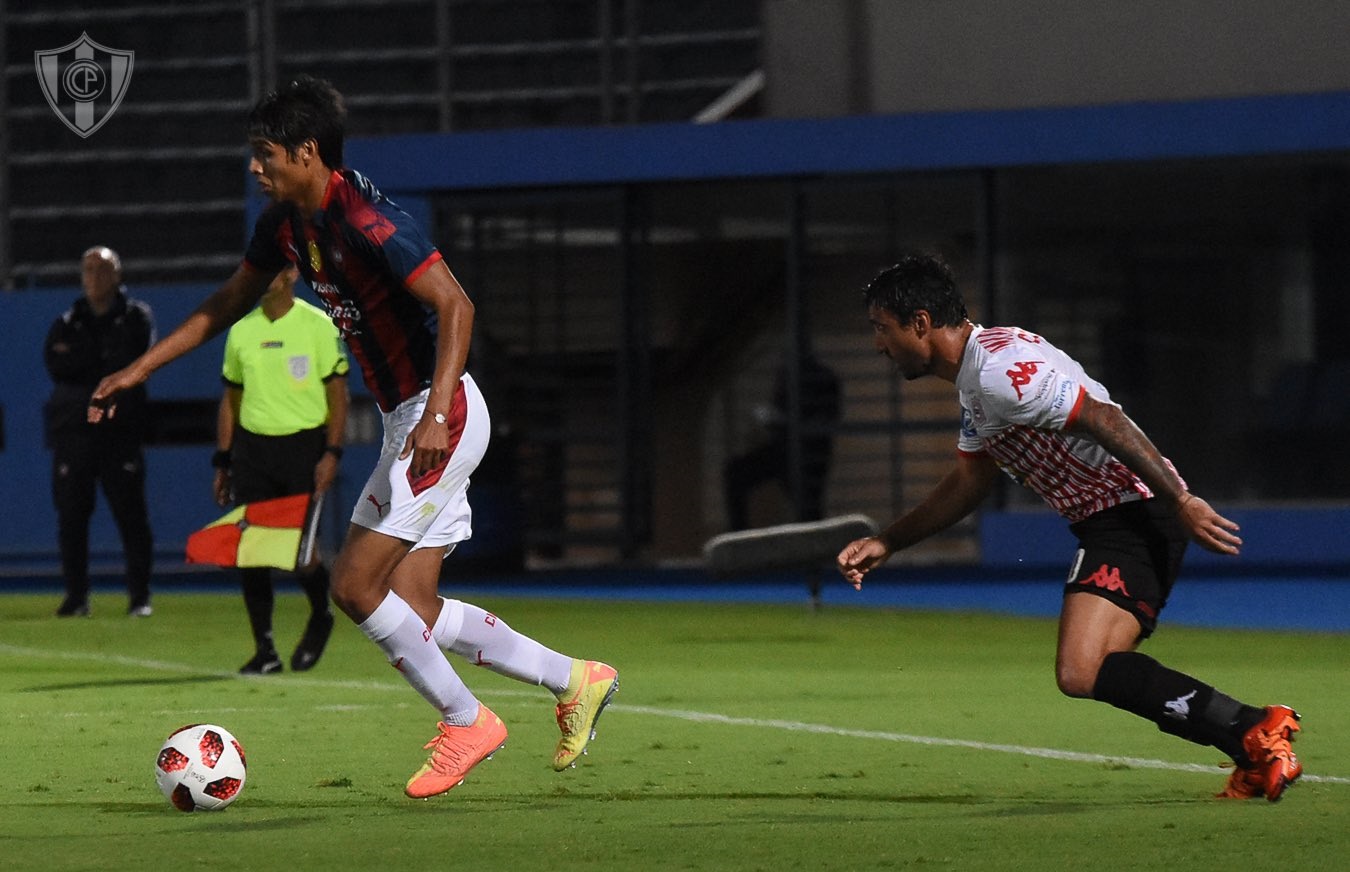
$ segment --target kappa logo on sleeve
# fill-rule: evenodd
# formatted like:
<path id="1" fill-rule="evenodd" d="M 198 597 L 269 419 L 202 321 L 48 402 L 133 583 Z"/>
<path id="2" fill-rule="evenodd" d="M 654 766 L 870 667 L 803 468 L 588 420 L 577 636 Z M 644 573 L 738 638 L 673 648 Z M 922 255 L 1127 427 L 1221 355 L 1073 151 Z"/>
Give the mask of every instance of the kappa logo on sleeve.
<path id="1" fill-rule="evenodd" d="M 1019 401 L 1023 399 L 1022 388 L 1030 384 L 1032 376 L 1038 372 L 1038 366 L 1044 361 L 1025 361 L 1015 363 L 1012 369 L 1007 370 L 1006 374 L 1009 378 Z"/>

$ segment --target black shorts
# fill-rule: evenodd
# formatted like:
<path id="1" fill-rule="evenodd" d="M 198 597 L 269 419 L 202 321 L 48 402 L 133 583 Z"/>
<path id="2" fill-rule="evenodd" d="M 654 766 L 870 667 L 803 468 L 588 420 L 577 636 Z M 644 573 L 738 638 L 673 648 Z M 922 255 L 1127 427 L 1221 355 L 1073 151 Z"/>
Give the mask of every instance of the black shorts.
<path id="1" fill-rule="evenodd" d="M 1104 510 L 1069 526 L 1080 544 L 1064 593 L 1087 593 L 1103 597 L 1134 615 L 1141 628 L 1140 638 L 1146 638 L 1154 631 L 1158 615 L 1164 607 L 1178 575 L 1189 539 L 1174 510 L 1155 499 L 1126 503 Z"/>
<path id="2" fill-rule="evenodd" d="M 314 488 L 314 471 L 326 448 L 326 427 L 321 427 L 281 436 L 258 435 L 240 427 L 235 430 L 232 446 L 231 479 L 236 502 L 245 503 L 312 492 Z"/>

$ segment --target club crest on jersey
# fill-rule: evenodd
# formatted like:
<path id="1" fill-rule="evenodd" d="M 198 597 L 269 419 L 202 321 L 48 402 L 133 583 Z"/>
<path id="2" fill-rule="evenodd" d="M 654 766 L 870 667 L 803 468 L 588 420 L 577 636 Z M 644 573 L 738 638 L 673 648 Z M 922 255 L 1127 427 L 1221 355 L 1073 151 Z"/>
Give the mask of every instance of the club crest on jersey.
<path id="1" fill-rule="evenodd" d="M 310 369 L 308 355 L 297 355 L 288 358 L 288 368 L 292 378 L 298 381 L 302 381 L 308 376 Z"/>
<path id="2" fill-rule="evenodd" d="M 318 245 L 315 241 L 309 239 L 307 249 L 310 265 L 313 271 L 317 273 L 321 271 L 323 266 Z"/>

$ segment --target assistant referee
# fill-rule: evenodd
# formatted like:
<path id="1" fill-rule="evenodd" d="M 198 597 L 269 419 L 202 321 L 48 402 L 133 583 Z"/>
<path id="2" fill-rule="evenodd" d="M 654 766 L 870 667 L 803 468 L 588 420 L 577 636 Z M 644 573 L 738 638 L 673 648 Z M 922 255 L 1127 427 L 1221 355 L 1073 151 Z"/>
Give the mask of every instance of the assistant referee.
<path id="1" fill-rule="evenodd" d="M 341 457 L 349 400 L 346 376 L 350 367 L 337 330 L 327 314 L 293 295 L 297 272 L 293 266 L 278 273 L 256 308 L 229 330 L 222 371 L 224 390 L 218 414 L 214 485 L 215 498 L 222 507 L 232 500 L 247 503 L 304 493 L 323 494 L 334 482 Z M 274 642 L 272 625 L 274 598 L 271 571 L 265 568 L 241 568 L 243 594 L 255 645 L 255 654 L 239 671 L 245 674 L 268 674 L 283 670 Z M 297 568 L 297 580 L 309 599 L 311 613 L 305 630 L 291 657 L 291 668 L 298 672 L 312 668 L 321 657 L 335 622 L 329 607 L 329 574 L 317 552 L 312 564 Z"/>

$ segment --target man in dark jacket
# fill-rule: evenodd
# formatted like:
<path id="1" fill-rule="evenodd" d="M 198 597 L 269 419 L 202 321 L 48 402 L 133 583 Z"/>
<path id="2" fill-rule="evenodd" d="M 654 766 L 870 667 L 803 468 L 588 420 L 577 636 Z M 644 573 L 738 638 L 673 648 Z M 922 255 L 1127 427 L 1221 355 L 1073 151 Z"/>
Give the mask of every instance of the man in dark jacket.
<path id="1" fill-rule="evenodd" d="M 801 425 L 800 448 L 800 498 L 794 493 L 793 454 L 790 427 L 790 359 L 785 363 L 776 380 L 772 406 L 755 409 L 756 418 L 765 428 L 765 439 L 746 452 L 729 459 L 724 468 L 724 489 L 730 530 L 743 530 L 750 527 L 750 500 L 753 490 L 770 481 L 779 481 L 794 501 L 794 521 L 813 521 L 823 518 L 825 490 L 833 448 L 833 430 L 840 417 L 841 394 L 838 376 L 809 350 L 798 356 Z"/>
<path id="2" fill-rule="evenodd" d="M 66 595 L 57 612 L 58 617 L 89 615 L 89 524 L 95 504 L 95 482 L 99 481 L 119 530 L 125 553 L 130 615 L 142 617 L 151 615 L 149 582 L 152 558 L 152 539 L 144 490 L 145 474 L 142 448 L 147 410 L 144 387 L 126 392 L 113 419 L 97 427 L 87 422 L 86 410 L 94 388 L 103 377 L 120 369 L 143 353 L 155 340 L 153 314 L 145 303 L 128 297 L 121 282 L 121 260 L 111 248 L 92 247 L 82 255 L 82 296 L 52 324 L 45 342 L 45 362 L 55 386 L 45 409 L 46 440 L 53 453 L 53 495 L 58 517 L 59 541 Z"/>

